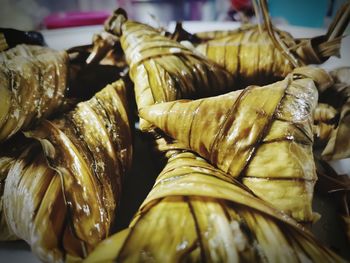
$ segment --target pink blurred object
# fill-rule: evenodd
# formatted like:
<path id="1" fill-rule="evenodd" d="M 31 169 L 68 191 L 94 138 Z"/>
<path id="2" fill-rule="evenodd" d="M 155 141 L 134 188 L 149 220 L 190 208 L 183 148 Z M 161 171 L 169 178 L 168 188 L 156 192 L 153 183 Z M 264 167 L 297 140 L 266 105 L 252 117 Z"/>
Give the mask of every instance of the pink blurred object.
<path id="1" fill-rule="evenodd" d="M 103 24 L 105 20 L 109 17 L 110 13 L 103 11 L 92 11 L 88 12 L 71 12 L 55 13 L 48 16 L 44 18 L 43 22 L 44 26 L 48 29 L 62 28 L 71 27 L 85 26 L 92 25 L 98 25 Z"/>
<path id="2" fill-rule="evenodd" d="M 238 11 L 241 11 L 246 10 L 251 8 L 252 6 L 251 0 L 231 0 L 231 4 L 234 9 Z"/>

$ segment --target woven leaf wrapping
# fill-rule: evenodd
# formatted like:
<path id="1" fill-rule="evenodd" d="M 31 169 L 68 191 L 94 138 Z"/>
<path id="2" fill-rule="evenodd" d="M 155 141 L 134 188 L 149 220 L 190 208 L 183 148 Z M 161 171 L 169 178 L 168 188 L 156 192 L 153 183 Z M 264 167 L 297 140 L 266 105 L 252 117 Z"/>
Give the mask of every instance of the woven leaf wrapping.
<path id="1" fill-rule="evenodd" d="M 276 48 L 275 44 L 271 39 L 267 30 L 260 31 L 257 25 L 253 27 L 248 27 L 231 32 L 228 36 L 213 39 L 198 45 L 196 48 L 199 52 L 228 70 L 234 77 L 235 83 L 239 83 L 240 87 L 244 87 L 251 84 L 264 85 L 274 82 L 283 78 L 296 67 L 288 60 L 280 49 Z M 323 57 L 313 43 L 321 40 L 317 39 L 295 39 L 287 32 L 278 30 L 274 30 L 274 35 L 275 33 L 287 47 L 294 56 L 299 66 L 311 64 L 322 64 L 330 55 L 337 55 L 339 52 L 340 44 L 336 43 L 333 53 Z"/>
<path id="2" fill-rule="evenodd" d="M 18 46 L 0 54 L 0 142 L 9 138 L 19 131 L 30 127 L 33 123 L 46 118 L 56 111 L 62 105 L 67 86 L 68 56 L 65 51 L 55 51 L 51 49 L 43 47 L 26 45 L 18 45 Z"/>
<path id="3" fill-rule="evenodd" d="M 233 88 L 232 83 L 232 78 L 229 73 L 219 66 L 211 62 L 175 41 L 161 35 L 159 31 L 149 26 L 126 19 L 126 15 L 117 10 L 106 24 L 106 30 L 120 37 L 121 44 L 126 56 L 130 69 L 130 76 L 134 83 L 135 89 L 136 102 L 139 109 L 157 103 L 171 101 L 182 98 L 198 98 L 217 94 L 221 94 Z M 139 127 L 143 130 L 148 130 L 151 126 L 141 119 Z"/>
<path id="4" fill-rule="evenodd" d="M 313 75 L 317 81 L 324 79 L 327 73 L 320 69 L 302 68 L 297 72 L 290 75 L 284 80 L 267 86 L 251 86 L 241 91 L 237 91 L 215 97 L 191 101 L 185 100 L 158 104 L 142 109 L 139 115 L 161 129 L 171 137 L 177 140 L 181 147 L 193 150 L 213 164 L 234 178 L 239 178 L 258 196 L 291 215 L 299 221 L 312 221 L 314 217 L 311 207 L 314 186 L 316 179 L 315 167 L 312 150 L 313 140 L 313 111 L 316 105 L 318 96 L 314 80 L 304 75 Z"/>
<path id="5" fill-rule="evenodd" d="M 128 228 L 102 242 L 84 262 L 216 262 L 342 262 L 342 260 L 332 252 L 319 244 L 306 230 L 302 230 L 292 219 L 272 208 L 264 202 L 254 196 L 236 181 L 229 176 L 211 166 L 203 159 L 189 152 L 177 152 L 172 154 L 166 166 L 158 177 L 154 186 Z"/>
<path id="6" fill-rule="evenodd" d="M 36 142 L 33 146 L 29 146 L 20 156 L 12 161 L 5 180 L 2 201 L 3 214 L 10 229 L 18 238 L 26 240 L 41 260 L 46 261 L 59 261 L 72 258 L 83 258 L 103 239 L 108 235 L 115 216 L 116 208 L 120 199 L 121 189 L 121 179 L 131 164 L 131 136 L 127 113 L 125 107 L 125 83 L 121 80 L 106 87 L 87 102 L 79 103 L 75 109 L 62 118 L 52 121 L 44 120 L 35 130 L 26 132 L 27 137 L 33 138 L 40 142 L 41 146 Z"/>
<path id="7" fill-rule="evenodd" d="M 335 80 L 335 84 L 328 88 L 320 90 L 320 96 L 323 97 L 336 107 L 339 112 L 339 120 L 335 123 L 337 124 L 332 126 L 332 129 L 329 135 L 327 144 L 322 153 L 322 157 L 326 160 L 332 160 L 348 158 L 350 157 L 350 142 L 349 138 L 350 130 L 350 82 L 349 78 L 350 68 L 345 66 L 345 68 L 341 68 L 332 72 L 332 75 Z M 330 102 L 329 97 L 332 97 Z"/>
<path id="8" fill-rule="evenodd" d="M 259 1 L 264 21 L 264 25 L 245 25 L 236 30 L 207 32 L 198 33 L 192 36 L 180 27 L 178 27 L 178 34 L 189 35 L 200 43 L 196 48 L 201 53 L 228 70 L 234 77 L 234 81 L 240 85 L 235 88 L 243 88 L 248 85 L 252 84 L 259 85 L 265 85 L 273 82 L 282 79 L 296 67 L 312 64 L 320 64 L 326 61 L 331 56 L 339 56 L 342 36 L 350 20 L 350 3 L 346 2 L 341 6 L 329 27 L 327 32 L 323 35 L 311 38 L 294 38 L 287 32 L 279 30 L 273 27 L 268 12 L 266 0 Z"/>

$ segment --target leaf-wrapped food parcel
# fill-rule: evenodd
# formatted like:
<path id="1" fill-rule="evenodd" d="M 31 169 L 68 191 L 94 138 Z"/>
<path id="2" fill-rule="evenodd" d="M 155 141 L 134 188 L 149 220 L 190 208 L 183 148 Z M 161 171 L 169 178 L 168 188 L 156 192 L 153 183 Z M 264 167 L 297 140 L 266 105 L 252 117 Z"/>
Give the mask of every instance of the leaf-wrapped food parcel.
<path id="1" fill-rule="evenodd" d="M 314 112 L 314 131 L 317 141 L 320 141 L 319 142 L 315 144 L 321 144 L 325 142 L 328 142 L 332 131 L 334 128 L 338 114 L 338 112 L 335 108 L 328 104 L 324 103 L 318 103 L 318 104 Z"/>
<path id="2" fill-rule="evenodd" d="M 199 45 L 196 48 L 199 52 L 228 70 L 233 76 L 240 89 L 248 85 L 252 84 L 263 85 L 268 84 L 281 79 L 293 70 L 293 66 L 275 46 L 270 39 L 268 34 L 265 30 L 260 32 L 257 26 L 252 28 L 243 30 L 238 30 L 236 34 L 231 34 L 223 38 L 214 39 Z M 285 32 L 277 31 L 282 39 L 293 40 L 292 36 Z"/>
<path id="3" fill-rule="evenodd" d="M 12 157 L 6 156 L 1 156 L 0 159 L 0 240 L 13 240 L 17 239 L 16 235 L 12 232 L 7 223 L 4 215 L 2 202 L 4 188 L 5 180 L 9 170 L 11 166 L 14 162 L 16 160 Z"/>
<path id="4" fill-rule="evenodd" d="M 62 105 L 67 86 L 68 56 L 66 52 L 62 51 L 56 51 L 45 47 L 24 45 L 17 45 L 16 47 L 0 53 L 0 142 L 9 138 L 19 131 L 30 127 L 36 121 L 46 118 L 55 111 Z"/>
<path id="5" fill-rule="evenodd" d="M 125 90 L 124 82 L 120 80 L 108 86 L 98 93 L 91 100 L 77 104 L 75 109 L 63 117 L 52 121 L 45 120 L 34 130 L 26 132 L 27 137 L 34 138 L 37 145 L 29 147 L 14 161 L 9 170 L 4 184 L 3 207 L 5 218 L 12 232 L 29 243 L 37 256 L 44 261 L 61 261 L 73 258 L 83 258 L 103 239 L 108 236 L 115 217 L 116 208 L 120 199 L 122 178 L 131 164 L 132 147 L 131 142 L 131 133 L 126 109 Z"/>
<path id="6" fill-rule="evenodd" d="M 30 139 L 24 138 L 26 137 L 22 134 L 19 135 L 1 144 L 0 151 L 0 241 L 15 240 L 19 238 L 13 233 L 7 222 L 4 214 L 3 205 L 3 196 L 5 183 L 8 172 L 24 150 L 27 148 L 30 143 Z"/>
<path id="7" fill-rule="evenodd" d="M 332 123 L 332 128 L 326 141 L 327 141 L 326 145 L 323 150 L 322 154 L 322 158 L 326 160 L 332 160 L 348 158 L 350 157 L 350 141 L 349 137 L 350 131 L 350 81 L 349 77 L 350 73 L 350 67 L 343 67 L 345 68 L 340 68 L 331 72 L 332 77 L 333 76 L 335 84 L 327 88 L 319 90 L 320 94 L 320 100 L 328 105 L 332 106 L 336 108 L 338 113 L 336 121 Z"/>
<path id="8" fill-rule="evenodd" d="M 232 90 L 232 77 L 226 70 L 202 57 L 179 43 L 164 36 L 158 31 L 150 26 L 133 21 L 127 20 L 125 12 L 119 8 L 106 23 L 106 31 L 110 32 L 120 37 L 121 45 L 125 53 L 126 59 L 130 69 L 130 76 L 134 83 L 135 89 L 136 102 L 139 109 L 157 103 L 176 100 L 182 98 L 196 98 L 225 93 L 230 87 Z M 140 121 L 140 128 L 143 130 L 151 129 L 150 125 L 142 119 Z"/>
<path id="9" fill-rule="evenodd" d="M 238 30 L 236 34 L 232 34 L 223 38 L 214 39 L 199 45 L 196 48 L 199 52 L 228 70 L 234 77 L 234 81 L 239 84 L 242 88 L 250 84 L 265 85 L 281 79 L 291 72 L 295 66 L 284 56 L 283 52 L 276 48 L 275 44 L 270 39 L 269 34 L 266 30 L 260 31 L 257 25 L 256 27 L 243 30 Z M 291 49 L 295 48 L 295 56 L 298 61 L 299 66 L 311 64 L 322 64 L 330 55 L 325 56 L 315 53 L 311 44 L 311 40 L 300 39 L 302 40 L 294 39 L 289 33 L 275 29 L 275 34 Z M 340 45 L 338 44 L 336 50 L 331 55 L 337 55 L 339 52 Z"/>
<path id="10" fill-rule="evenodd" d="M 316 175 L 312 149 L 313 141 L 313 111 L 317 102 L 318 94 L 313 79 L 306 77 L 313 75 L 317 81 L 327 78 L 327 73 L 321 69 L 311 68 L 300 68 L 298 73 L 290 74 L 282 81 L 266 86 L 250 86 L 243 90 L 237 91 L 214 97 L 196 100 L 182 100 L 158 104 L 142 109 L 139 115 L 161 129 L 168 135 L 176 140 L 179 148 L 191 149 L 234 178 L 238 178 L 258 196 L 284 211 L 299 221 L 314 221 L 314 215 L 311 206 Z"/>
<path id="11" fill-rule="evenodd" d="M 339 11 L 328 31 L 325 35 L 309 38 L 296 39 L 287 32 L 276 29 L 272 26 L 268 17 L 265 17 L 265 24 L 247 26 L 227 32 L 227 36 L 215 38 L 200 44 L 196 48 L 199 52 L 228 70 L 234 77 L 234 81 L 242 88 L 252 84 L 259 85 L 265 85 L 282 79 L 296 67 L 312 64 L 320 64 L 324 62 L 331 56 L 339 56 L 341 44 L 342 34 L 349 22 L 350 18 L 350 4 L 348 1 Z M 212 32 L 213 36 L 208 33 L 195 35 L 201 37 L 213 37 L 220 32 Z M 222 32 L 222 36 L 226 32 Z"/>
<path id="12" fill-rule="evenodd" d="M 266 203 L 252 194 L 234 179 L 210 165 L 203 159 L 190 152 L 175 152 L 171 156 L 166 166 L 158 177 L 153 188 L 139 210 L 128 228 L 101 242 L 85 261 L 90 263 L 95 262 L 344 262 L 341 258 L 325 247 L 319 244 L 311 234 L 286 215 L 274 209 Z"/>

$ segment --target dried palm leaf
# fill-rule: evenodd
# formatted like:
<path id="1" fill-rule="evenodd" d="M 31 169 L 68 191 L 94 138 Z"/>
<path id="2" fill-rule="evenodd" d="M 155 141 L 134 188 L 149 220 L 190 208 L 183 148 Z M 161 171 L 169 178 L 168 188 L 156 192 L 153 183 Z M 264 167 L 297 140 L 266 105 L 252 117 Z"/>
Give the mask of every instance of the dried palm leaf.
<path id="1" fill-rule="evenodd" d="M 5 180 L 9 170 L 12 164 L 14 163 L 15 159 L 10 157 L 4 156 L 0 158 L 0 240 L 13 240 L 17 239 L 16 235 L 12 232 L 7 223 L 4 216 L 2 206 L 3 208 L 3 203 L 2 199 L 4 188 Z"/>
<path id="2" fill-rule="evenodd" d="M 11 165 L 5 180 L 3 198 L 3 209 L 7 224 L 12 232 L 18 237 L 28 242 L 37 256 L 45 262 L 60 261 L 84 257 L 103 239 L 107 237 L 114 220 L 116 208 L 120 198 L 122 177 L 131 164 L 131 134 L 126 110 L 125 87 L 124 82 L 120 80 L 108 86 L 94 96 L 91 100 L 77 104 L 75 109 L 63 117 L 52 121 L 43 120 L 35 130 L 26 132 L 26 136 L 40 142 L 41 147 L 37 144 L 26 149 Z"/>
<path id="3" fill-rule="evenodd" d="M 335 118 L 338 113 L 336 109 L 330 105 L 328 104 L 323 103 L 319 103 L 315 109 L 314 114 L 314 121 L 317 122 L 322 122 L 326 123 L 331 121 Z"/>
<path id="4" fill-rule="evenodd" d="M 230 30 L 225 30 L 227 31 L 222 30 L 206 31 L 198 32 L 192 35 L 199 39 L 199 42 L 204 43 L 208 41 L 216 39 L 220 39 L 226 37 L 237 34 L 243 31 L 249 30 L 257 27 L 255 26 L 257 25 L 249 24 L 243 24 L 242 26 L 236 29 Z M 179 28 L 178 30 L 184 30 L 180 28 Z M 176 33 L 176 28 L 175 31 Z"/>
<path id="5" fill-rule="evenodd" d="M 262 85 L 271 83 L 282 78 L 292 71 L 293 66 L 272 43 L 266 30 L 260 32 L 258 26 L 251 27 L 253 28 L 239 29 L 236 34 L 231 34 L 226 37 L 212 40 L 197 46 L 196 50 L 210 59 L 222 66 L 234 76 L 235 82 L 241 88 L 251 84 L 258 84 Z M 277 31 L 282 39 L 289 42 L 294 39 L 286 32 Z"/>
<path id="6" fill-rule="evenodd" d="M 242 88 L 251 84 L 264 85 L 282 79 L 296 67 L 304 66 L 310 64 L 320 64 L 324 62 L 331 56 L 339 56 L 340 46 L 342 35 L 350 19 L 350 3 L 348 2 L 339 10 L 338 14 L 325 35 L 307 39 L 295 39 L 287 32 L 275 29 L 271 24 L 266 7 L 264 9 L 265 25 L 245 26 L 236 30 L 227 32 L 221 32 L 227 36 L 210 40 L 198 45 L 196 48 L 199 52 L 228 70 L 234 77 L 234 81 Z M 220 32 L 212 32 L 212 35 L 208 33 L 204 34 L 206 38 L 216 37 Z M 196 34 L 197 37 L 202 35 Z"/>
<path id="7" fill-rule="evenodd" d="M 336 119 L 338 115 L 338 111 L 330 105 L 323 103 L 319 103 L 316 108 L 314 112 L 314 131 L 316 138 L 316 139 L 320 141 L 320 143 L 328 142 L 332 131 L 335 127 L 336 123 Z"/>
<path id="8" fill-rule="evenodd" d="M 314 84 L 328 77 L 327 73 L 321 69 L 313 68 L 299 68 L 284 80 L 267 86 L 251 86 L 243 90 L 228 93 L 224 95 L 191 101 L 183 100 L 159 104 L 141 109 L 140 116 L 160 128 L 168 135 L 178 141 L 173 148 L 191 149 L 234 178 L 238 178 L 259 197 L 269 202 L 279 209 L 284 211 L 299 221 L 312 221 L 316 218 L 312 211 L 311 204 L 316 176 L 312 150 L 313 140 L 313 133 L 312 129 L 313 119 L 312 113 L 316 105 L 318 95 Z M 313 80 L 307 76 L 314 76 Z"/>
<path id="9" fill-rule="evenodd" d="M 0 241 L 7 240 L 14 240 L 19 239 L 12 231 L 8 225 L 4 214 L 3 207 L 3 195 L 5 183 L 6 178 L 9 171 L 12 166 L 19 157 L 19 156 L 26 148 L 30 143 L 29 139 L 26 139 L 23 135 L 19 134 L 10 140 L 7 141 L 1 145 L 0 152 Z"/>
<path id="10" fill-rule="evenodd" d="M 69 56 L 69 80 L 68 84 L 69 88 L 67 92 L 67 97 L 77 99 L 81 101 L 90 99 L 95 93 L 99 91 L 107 85 L 123 77 L 127 74 L 127 65 L 118 38 L 113 35 L 103 31 L 102 33 L 93 35 L 92 44 L 72 47 L 66 50 Z"/>
<path id="11" fill-rule="evenodd" d="M 328 136 L 326 145 L 322 153 L 322 158 L 326 160 L 333 160 L 346 158 L 350 158 L 350 142 L 349 138 L 350 130 L 350 81 L 348 77 L 350 73 L 350 68 L 341 68 L 330 73 L 332 74 L 335 84 L 323 89 L 319 89 L 320 95 L 320 101 L 329 105 L 337 109 L 338 113 L 335 119 L 333 118 L 327 120 L 333 124 Z"/>
<path id="12" fill-rule="evenodd" d="M 182 98 L 196 98 L 224 93 L 231 87 L 232 79 L 229 73 L 219 66 L 194 53 L 190 50 L 177 42 L 162 35 L 155 29 L 149 26 L 134 21 L 128 20 L 124 10 L 118 9 L 113 14 L 106 23 L 105 27 L 107 31 L 112 33 L 119 37 L 128 63 L 130 68 L 130 76 L 135 85 L 135 93 L 138 110 L 146 106 L 161 102 L 171 101 Z M 141 119 L 139 127 L 143 130 L 151 129 L 150 125 Z"/>
<path id="13" fill-rule="evenodd" d="M 205 160 L 189 152 L 176 152 L 171 155 L 167 165 L 159 176 L 153 188 L 136 215 L 128 228 L 102 242 L 84 262 L 214 262 L 342 262 L 341 258 L 317 242 L 310 233 L 303 229 L 289 217 L 273 208 L 263 201 L 257 198 L 231 177 L 209 165 Z"/>
<path id="14" fill-rule="evenodd" d="M 63 103 L 63 99 L 67 88 L 66 84 L 68 67 L 68 57 L 66 52 L 55 51 L 51 49 L 38 46 L 18 45 L 16 47 L 4 52 L 0 52 L 0 142 L 9 138 L 19 131 L 27 128 L 37 121 L 46 118 L 60 107 Z"/>
<path id="15" fill-rule="evenodd" d="M 127 68 L 127 64 L 125 60 L 125 56 L 120 44 L 119 38 L 114 35 L 104 31 L 99 34 L 95 34 L 93 37 L 93 45 L 89 56 L 86 60 L 86 64 L 92 64 L 99 63 L 103 65 L 113 65 L 120 68 Z"/>

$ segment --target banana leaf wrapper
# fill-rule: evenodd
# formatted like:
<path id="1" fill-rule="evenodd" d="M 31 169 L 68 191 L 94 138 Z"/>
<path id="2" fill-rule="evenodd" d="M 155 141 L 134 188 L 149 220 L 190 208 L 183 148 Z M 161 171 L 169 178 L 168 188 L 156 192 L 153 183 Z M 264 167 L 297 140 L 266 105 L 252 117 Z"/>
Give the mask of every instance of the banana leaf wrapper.
<path id="1" fill-rule="evenodd" d="M 172 154 L 166 166 L 157 179 L 155 185 L 142 205 L 128 228 L 112 236 L 99 244 L 84 262 L 257 262 L 342 262 L 342 259 L 316 241 L 311 234 L 286 215 L 276 210 L 263 201 L 256 197 L 230 176 L 209 165 L 205 160 L 190 152 L 177 152 Z"/>
<path id="2" fill-rule="evenodd" d="M 312 211 L 312 201 L 314 184 L 317 178 L 315 168 L 312 149 L 313 141 L 313 111 L 317 102 L 318 95 L 314 80 L 306 76 L 313 76 L 319 82 L 329 77 L 325 71 L 315 68 L 299 68 L 298 72 L 288 75 L 285 80 L 266 86 L 250 86 L 244 90 L 236 91 L 214 97 L 196 100 L 182 100 L 154 105 L 141 110 L 139 115 L 164 131 L 167 135 L 176 140 L 170 148 L 175 149 L 179 148 L 188 149 L 196 152 L 221 170 L 240 180 L 258 196 L 301 222 L 310 222 L 317 218 Z"/>
<path id="3" fill-rule="evenodd" d="M 29 128 L 34 123 L 51 115 L 53 112 L 57 111 L 64 101 L 64 96 L 67 88 L 68 56 L 65 51 L 56 51 L 45 47 L 24 45 L 17 45 L 16 47 L 4 52 L 0 52 L 0 142 L 5 141 L 19 131 Z"/>
<path id="4" fill-rule="evenodd" d="M 132 150 L 130 129 L 126 110 L 125 87 L 124 82 L 120 80 L 108 86 L 94 96 L 91 100 L 77 104 L 75 109 L 63 117 L 52 121 L 45 120 L 34 130 L 26 132 L 26 136 L 34 139 L 36 145 L 29 147 L 21 155 L 11 166 L 5 179 L 2 208 L 8 225 L 11 230 L 18 238 L 23 239 L 31 246 L 33 251 L 41 260 L 49 262 L 57 262 L 74 260 L 83 258 L 102 240 L 108 236 L 115 217 L 116 208 L 120 199 L 122 178 L 131 165 Z"/>
<path id="5" fill-rule="evenodd" d="M 322 158 L 325 160 L 335 160 L 342 159 L 350 157 L 350 142 L 349 138 L 350 130 L 350 79 L 349 81 L 350 68 L 346 67 L 335 70 L 331 73 L 334 79 L 335 84 L 325 89 L 320 89 L 320 101 L 321 101 L 331 106 L 335 107 L 338 112 L 337 118 L 334 124 L 334 120 L 333 122 L 332 128 L 327 139 L 327 143 L 322 152 Z"/>
<path id="6" fill-rule="evenodd" d="M 221 67 L 209 61 L 205 58 L 189 49 L 179 43 L 160 34 L 160 32 L 150 26 L 133 21 L 127 19 L 125 14 L 119 8 L 107 22 L 105 27 L 107 31 L 112 33 L 120 37 L 121 45 L 130 68 L 129 74 L 135 86 L 135 96 L 138 109 L 157 103 L 171 101 L 183 98 L 200 98 L 224 93 L 233 88 L 233 84 L 231 75 Z M 140 130 L 149 130 L 152 128 L 150 124 L 140 118 Z"/>

